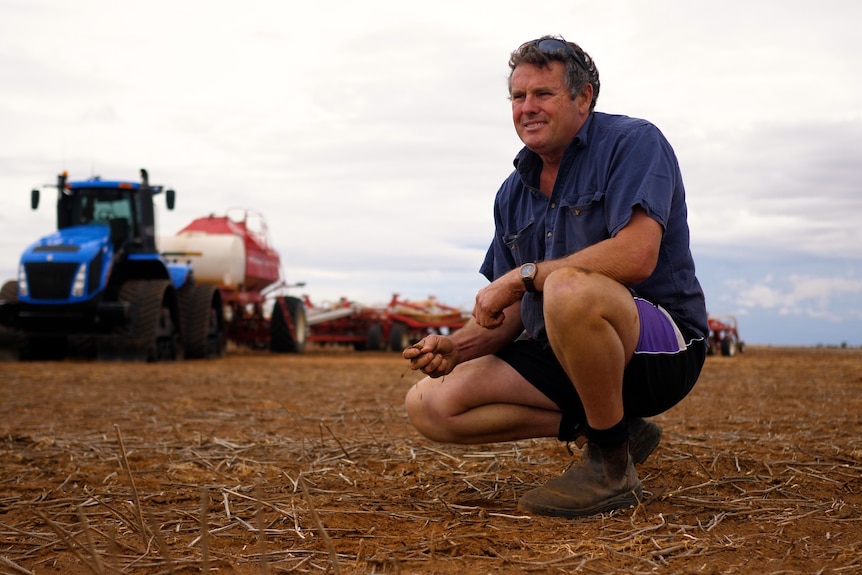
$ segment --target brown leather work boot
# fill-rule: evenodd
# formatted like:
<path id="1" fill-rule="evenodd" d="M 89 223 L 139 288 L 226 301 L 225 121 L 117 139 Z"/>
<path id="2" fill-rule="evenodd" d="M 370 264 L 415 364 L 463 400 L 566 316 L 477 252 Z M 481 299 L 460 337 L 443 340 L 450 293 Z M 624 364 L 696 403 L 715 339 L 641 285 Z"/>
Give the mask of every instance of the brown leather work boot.
<path id="1" fill-rule="evenodd" d="M 628 420 L 629 444 L 629 448 L 634 464 L 642 464 L 658 446 L 660 442 L 662 434 L 662 428 L 656 423 L 640 418 L 633 418 Z"/>
<path id="2" fill-rule="evenodd" d="M 583 517 L 636 505 L 642 496 L 642 485 L 637 476 L 627 443 L 611 449 L 603 449 L 591 443 L 587 443 L 581 463 L 567 470 L 562 476 L 550 480 L 542 486 L 528 492 L 519 500 L 518 509 L 536 514 L 573 518 Z"/>
<path id="3" fill-rule="evenodd" d="M 629 448 L 634 464 L 643 464 L 659 445 L 663 431 L 660 425 L 642 418 L 632 418 L 628 420 Z M 586 437 L 582 432 L 579 436 L 572 440 L 574 444 L 580 448 L 586 444 Z M 571 447 L 569 450 L 572 453 Z"/>

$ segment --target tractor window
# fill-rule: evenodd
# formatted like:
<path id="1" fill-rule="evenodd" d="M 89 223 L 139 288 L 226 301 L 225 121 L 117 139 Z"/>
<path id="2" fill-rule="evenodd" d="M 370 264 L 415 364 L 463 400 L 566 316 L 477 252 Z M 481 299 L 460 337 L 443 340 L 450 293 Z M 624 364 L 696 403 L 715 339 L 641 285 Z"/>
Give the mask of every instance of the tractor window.
<path id="1" fill-rule="evenodd" d="M 97 189 L 99 190 L 80 190 L 73 196 L 72 217 L 73 225 L 103 224 L 110 226 L 112 242 L 118 245 L 131 237 L 135 231 L 132 198 L 132 193 L 120 190 Z"/>

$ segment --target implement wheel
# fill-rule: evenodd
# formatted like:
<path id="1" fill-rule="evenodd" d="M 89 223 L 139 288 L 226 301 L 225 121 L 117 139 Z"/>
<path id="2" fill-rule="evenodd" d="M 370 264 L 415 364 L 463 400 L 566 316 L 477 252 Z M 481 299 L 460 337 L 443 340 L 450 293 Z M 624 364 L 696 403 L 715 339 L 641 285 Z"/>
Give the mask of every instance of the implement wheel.
<path id="1" fill-rule="evenodd" d="M 392 325 L 390 333 L 389 344 L 390 351 L 399 352 L 399 353 L 411 345 L 410 336 L 407 326 L 405 324 L 396 322 Z"/>
<path id="2" fill-rule="evenodd" d="M 365 350 L 374 351 L 380 351 L 386 348 L 383 336 L 383 327 L 378 323 L 374 323 L 369 328 L 366 340 Z"/>
<path id="3" fill-rule="evenodd" d="M 273 310 L 270 323 L 270 350 L 278 353 L 300 353 L 304 350 L 307 340 L 308 329 L 304 304 L 298 297 L 277 297 Z"/>

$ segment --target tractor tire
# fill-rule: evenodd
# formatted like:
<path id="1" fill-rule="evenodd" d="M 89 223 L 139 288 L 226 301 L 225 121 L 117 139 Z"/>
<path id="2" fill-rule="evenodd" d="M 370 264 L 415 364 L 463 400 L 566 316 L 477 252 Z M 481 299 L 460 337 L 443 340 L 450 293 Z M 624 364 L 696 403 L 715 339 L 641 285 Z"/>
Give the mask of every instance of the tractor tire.
<path id="1" fill-rule="evenodd" d="M 382 326 L 377 323 L 373 323 L 369 328 L 367 336 L 365 349 L 369 351 L 381 351 L 386 349 L 386 342 L 384 341 L 383 330 Z"/>
<path id="2" fill-rule="evenodd" d="M 401 352 L 412 344 L 407 326 L 405 324 L 396 322 L 391 327 L 389 342 L 389 349 L 394 352 Z"/>
<path id="3" fill-rule="evenodd" d="M 306 345 L 308 332 L 304 303 L 297 297 L 277 297 L 273 310 L 270 322 L 270 351 L 278 353 L 302 353 Z M 291 322 L 294 329 L 292 334 L 290 328 Z M 289 319 L 285 316 L 285 312 L 289 315 Z"/>
<path id="4" fill-rule="evenodd" d="M 0 326 L 0 362 L 7 361 L 14 361 L 18 360 L 17 346 L 18 339 L 16 334 L 12 331 L 4 327 Z"/>
<path id="5" fill-rule="evenodd" d="M 117 361 L 139 361 L 146 362 L 169 361 L 181 359 L 183 351 L 176 294 L 169 280 L 132 280 L 124 283 L 120 289 L 118 300 L 129 304 L 129 318 L 127 324 L 108 336 L 100 337 L 98 344 L 98 355 L 100 360 Z"/>
<path id="6" fill-rule="evenodd" d="M 0 326 L 0 361 L 14 361 L 18 359 L 18 355 L 17 351 L 18 345 L 18 336 L 15 331 L 12 330 L 3 326 Z"/>
<path id="7" fill-rule="evenodd" d="M 737 348 L 735 340 L 731 337 L 725 337 L 721 342 L 721 353 L 723 356 L 732 357 L 736 355 Z"/>
<path id="8" fill-rule="evenodd" d="M 5 326 L 0 325 L 0 361 L 7 360 L 18 360 L 18 341 L 19 337 L 16 331 Z M 13 280 L 4 283 L 0 289 L 0 299 L 12 302 L 18 302 L 18 295 L 17 282 Z"/>
<path id="9" fill-rule="evenodd" d="M 719 339 L 715 335 L 711 335 L 708 339 L 707 355 L 712 356 L 718 355 L 721 351 L 721 344 Z"/>
<path id="10" fill-rule="evenodd" d="M 220 292 L 217 287 L 209 285 L 189 285 L 180 290 L 179 295 L 181 326 L 184 345 L 185 358 L 215 358 L 224 356 L 226 343 L 223 312 Z"/>
<path id="11" fill-rule="evenodd" d="M 14 302 L 18 302 L 18 282 L 14 280 L 11 280 L 4 283 L 0 289 L 0 299 L 9 301 Z"/>

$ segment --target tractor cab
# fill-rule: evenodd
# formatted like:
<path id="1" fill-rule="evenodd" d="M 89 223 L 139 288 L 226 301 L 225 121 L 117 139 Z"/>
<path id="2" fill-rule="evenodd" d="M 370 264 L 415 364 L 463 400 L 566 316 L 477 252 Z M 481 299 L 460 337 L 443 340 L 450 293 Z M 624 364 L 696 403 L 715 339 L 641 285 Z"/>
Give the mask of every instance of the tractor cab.
<path id="1" fill-rule="evenodd" d="M 76 226 L 101 226 L 106 228 L 115 254 L 130 253 L 156 253 L 153 196 L 162 192 L 162 186 L 149 186 L 146 170 L 141 170 L 142 182 L 109 181 L 96 177 L 85 180 L 69 182 L 65 172 L 58 176 L 57 229 L 62 230 Z M 173 190 L 165 190 L 167 209 L 173 209 L 175 195 Z M 36 209 L 39 203 L 39 189 L 33 189 L 31 196 L 31 208 Z"/>
<path id="2" fill-rule="evenodd" d="M 81 188 L 73 194 L 65 195 L 60 199 L 58 229 L 64 229 L 75 225 L 98 226 L 108 227 L 109 237 L 115 253 L 121 252 L 128 242 L 139 235 L 139 227 L 136 223 L 136 212 L 131 191 L 118 189 Z"/>

